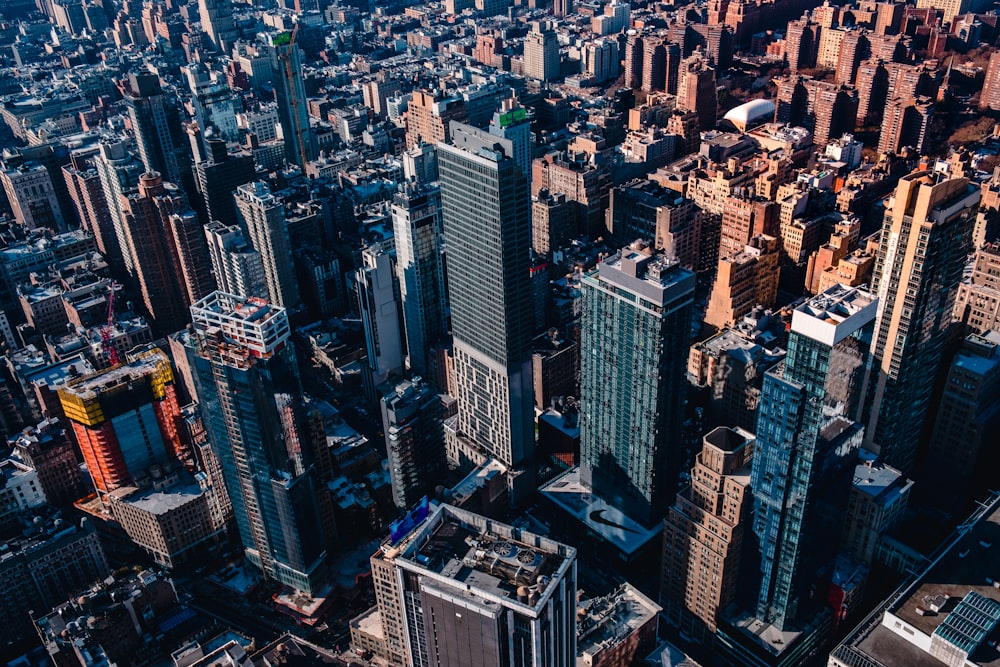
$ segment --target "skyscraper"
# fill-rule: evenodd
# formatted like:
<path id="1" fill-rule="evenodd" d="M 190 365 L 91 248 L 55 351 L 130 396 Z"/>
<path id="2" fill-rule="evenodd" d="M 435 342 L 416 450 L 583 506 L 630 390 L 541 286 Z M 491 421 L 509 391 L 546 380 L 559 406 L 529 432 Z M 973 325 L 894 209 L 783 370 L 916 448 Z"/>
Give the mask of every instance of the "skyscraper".
<path id="1" fill-rule="evenodd" d="M 855 449 L 860 443 L 860 426 L 851 420 L 860 404 L 877 304 L 873 295 L 860 289 L 836 286 L 794 309 L 785 362 L 766 374 L 758 410 L 757 437 L 751 479 L 755 502 L 753 529 L 760 548 L 761 578 L 755 618 L 782 631 L 794 627 L 819 567 L 834 553 L 840 526 L 820 508 L 822 499 L 846 500 L 851 485 Z"/>
<path id="2" fill-rule="evenodd" d="M 104 141 L 100 143 L 100 152 L 95 156 L 94 163 L 99 175 L 105 199 L 108 205 L 114 236 L 114 241 L 118 246 L 118 252 L 110 256 L 111 260 L 119 256 L 127 272 L 131 274 L 134 270 L 133 261 L 124 230 L 123 196 L 136 188 L 140 176 L 145 170 L 143 163 L 131 154 L 129 142 L 123 141 L 112 142 Z"/>
<path id="3" fill-rule="evenodd" d="M 363 386 L 367 396 L 372 400 L 378 400 L 377 388 L 388 380 L 401 377 L 404 363 L 403 344 L 398 305 L 394 255 L 391 251 L 377 244 L 361 250 L 362 264 L 354 274 L 358 309 L 365 335 L 367 360 L 362 379 Z"/>
<path id="4" fill-rule="evenodd" d="M 650 525 L 662 518 L 674 494 L 685 459 L 680 434 L 683 415 L 686 356 L 690 339 L 691 309 L 695 284 L 695 274 L 637 242 L 599 263 L 597 269 L 583 277 L 581 348 L 581 480 L 599 496 L 634 519 Z"/>
<path id="5" fill-rule="evenodd" d="M 458 429 L 506 465 L 519 464 L 533 457 L 534 437 L 530 347 L 532 312 L 529 280 L 531 228 L 528 182 L 515 160 L 512 142 L 455 122 L 452 127 L 453 145 L 438 144 L 443 224 L 448 250 L 447 276 L 449 281 L 456 377 L 458 384 Z"/>
<path id="6" fill-rule="evenodd" d="M 219 290 L 239 296 L 267 298 L 267 286 L 261 254 L 254 249 L 245 238 L 242 230 L 238 225 L 228 226 L 215 219 L 204 227 L 212 268 Z"/>
<path id="7" fill-rule="evenodd" d="M 229 51 L 235 41 L 239 36 L 239 32 L 235 25 L 233 17 L 233 9 L 231 0 L 199 0 L 198 5 L 201 26 L 210 43 L 215 49 L 224 53 Z"/>
<path id="8" fill-rule="evenodd" d="M 201 196 L 202 208 L 199 212 L 203 214 L 206 221 L 224 221 L 228 224 L 236 218 L 236 210 L 233 193 L 238 187 L 254 180 L 255 174 L 254 158 L 247 152 L 230 153 L 223 139 L 216 137 L 205 138 L 206 157 L 193 165 L 196 185 Z"/>
<path id="9" fill-rule="evenodd" d="M 162 350 L 153 348 L 137 355 L 125 364 L 68 383 L 58 390 L 59 399 L 87 465 L 94 486 L 101 493 L 108 493 L 137 479 L 147 477 L 154 466 L 168 466 L 190 456 L 178 435 L 177 428 L 180 411 L 170 360 Z"/>
<path id="10" fill-rule="evenodd" d="M 272 195 L 268 186 L 261 180 L 238 187 L 234 195 L 240 223 L 254 249 L 259 252 L 263 263 L 268 299 L 272 304 L 286 308 L 296 306 L 300 300 L 284 209 L 282 202 Z"/>
<path id="11" fill-rule="evenodd" d="M 446 299 L 444 279 L 440 188 L 436 185 L 404 184 L 394 197 L 391 209 L 396 249 L 396 266 L 402 303 L 408 365 L 413 372 L 426 377 L 429 370 L 429 348 L 447 333 L 445 318 Z"/>
<path id="12" fill-rule="evenodd" d="M 690 486 L 678 494 L 665 523 L 661 601 L 670 621 L 697 638 L 699 631 L 715 632 L 717 614 L 735 601 L 744 543 L 744 534 L 748 529 L 752 497 L 749 485 L 754 443 L 752 435 L 744 431 L 718 427 L 703 437 L 703 446 L 692 469 Z"/>
<path id="13" fill-rule="evenodd" d="M 278 106 L 279 120 L 284 141 L 286 161 L 290 164 L 296 164 L 304 170 L 306 162 L 316 159 L 318 153 L 314 135 L 310 127 L 302 66 L 302 50 L 292 42 L 290 33 L 281 33 L 273 38 L 267 49 L 271 70 L 271 77 Z"/>
<path id="14" fill-rule="evenodd" d="M 319 593 L 325 581 L 326 536 L 320 507 L 324 481 L 318 471 L 319 448 L 327 446 L 316 414 L 304 403 L 285 309 L 255 298 L 243 298 L 216 291 L 191 307 L 194 330 L 189 349 L 195 385 L 212 451 L 220 463 L 246 556 L 268 578 L 309 594 Z"/>
<path id="15" fill-rule="evenodd" d="M 397 385 L 392 392 L 381 398 L 382 420 L 394 502 L 398 508 L 405 510 L 413 508 L 423 496 L 432 495 L 435 487 L 444 477 L 446 470 L 443 421 L 443 407 L 440 396 L 425 382 L 417 380 L 405 380 Z"/>
<path id="16" fill-rule="evenodd" d="M 955 297 L 971 247 L 971 235 L 981 195 L 980 190 L 964 178 L 949 178 L 942 173 L 916 172 L 900 179 L 885 215 L 873 276 L 873 289 L 879 296 L 879 310 L 872 350 L 873 361 L 866 404 L 869 410 L 864 446 L 879 454 L 887 464 L 911 475 L 925 420 L 929 412 L 934 381 L 941 361 L 947 330 L 951 324 Z"/>
<path id="17" fill-rule="evenodd" d="M 552 81 L 560 76 L 560 56 L 558 38 L 546 20 L 532 23 L 532 29 L 524 41 L 524 76 L 545 82 Z"/>
<path id="18" fill-rule="evenodd" d="M 169 182 L 180 183 L 181 175 L 178 146 L 182 145 L 180 138 L 181 129 L 177 110 L 168 103 L 161 87 L 159 77 L 153 74 L 133 73 L 128 74 L 126 90 L 124 95 L 140 156 L 147 172 L 160 172 Z"/>
<path id="19" fill-rule="evenodd" d="M 417 513 L 413 519 L 421 521 L 408 533 L 394 534 L 371 559 L 377 601 L 391 653 L 404 658 L 403 664 L 448 667 L 571 667 L 576 664 L 576 549 L 521 529 L 517 529 L 443 503 Z"/>
<path id="20" fill-rule="evenodd" d="M 678 77 L 678 91 L 677 108 L 693 112 L 698 114 L 700 128 L 706 130 L 714 129 L 717 121 L 718 107 L 718 98 L 715 69 L 711 67 L 708 59 L 699 51 L 682 61 L 680 65 Z"/>

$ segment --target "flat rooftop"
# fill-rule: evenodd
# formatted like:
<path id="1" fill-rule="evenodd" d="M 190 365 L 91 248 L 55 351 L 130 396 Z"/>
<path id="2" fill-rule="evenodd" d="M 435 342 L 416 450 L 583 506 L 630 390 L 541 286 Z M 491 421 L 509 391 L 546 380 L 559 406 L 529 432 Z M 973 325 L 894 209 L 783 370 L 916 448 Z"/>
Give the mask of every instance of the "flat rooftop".
<path id="1" fill-rule="evenodd" d="M 401 544 L 384 550 L 385 557 L 406 563 L 405 569 L 428 572 L 430 580 L 463 587 L 471 594 L 501 600 L 506 604 L 518 604 L 535 610 L 546 604 L 552 587 L 547 586 L 548 582 L 563 577 L 575 558 L 576 550 L 553 540 L 447 505 L 437 505 Z"/>
<path id="2" fill-rule="evenodd" d="M 588 664 L 584 656 L 592 656 L 616 646 L 627 640 L 629 636 L 651 621 L 655 623 L 656 616 L 662 610 L 660 606 L 642 594 L 630 584 L 625 583 L 620 588 L 605 596 L 580 602 L 579 609 L 585 610 L 582 616 L 578 612 L 577 665 L 582 667 Z"/>
<path id="3" fill-rule="evenodd" d="M 955 627 L 963 627 L 967 612 L 960 608 L 957 615 L 949 617 L 972 592 L 985 599 L 984 605 L 996 609 L 1000 604 L 1000 591 L 993 578 L 1000 578 L 1000 496 L 995 496 L 989 506 L 965 534 L 949 538 L 950 544 L 933 556 L 933 565 L 898 593 L 894 594 L 870 623 L 859 626 L 831 655 L 842 664 L 875 667 L 941 667 L 945 664 L 918 646 L 918 642 L 926 643 L 937 630 L 946 635 Z M 995 645 L 1000 639 L 1000 629 L 985 624 L 986 632 L 973 643 L 977 645 L 968 658 L 970 662 L 981 667 L 1000 667 L 1000 654 Z"/>
<path id="4" fill-rule="evenodd" d="M 572 516 L 576 520 L 582 523 L 591 531 L 623 553 L 629 555 L 633 554 L 652 540 L 657 539 L 662 532 L 662 527 L 647 528 L 610 505 L 606 501 L 595 495 L 581 482 L 579 467 L 574 467 L 556 477 L 539 490 L 543 495 Z"/>

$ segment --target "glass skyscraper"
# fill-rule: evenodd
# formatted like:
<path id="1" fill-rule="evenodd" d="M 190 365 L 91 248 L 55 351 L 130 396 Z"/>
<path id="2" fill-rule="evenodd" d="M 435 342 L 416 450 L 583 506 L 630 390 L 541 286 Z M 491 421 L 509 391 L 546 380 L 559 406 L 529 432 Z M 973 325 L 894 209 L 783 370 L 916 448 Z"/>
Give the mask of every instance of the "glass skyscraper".
<path id="1" fill-rule="evenodd" d="M 529 277 L 531 228 L 528 182 L 516 161 L 512 142 L 459 123 L 451 123 L 452 145 L 438 144 L 444 234 L 447 244 L 447 274 L 449 282 L 456 380 L 458 385 L 458 430 L 505 465 L 516 465 L 533 458 L 534 434 L 530 346 L 532 319 Z"/>
<path id="2" fill-rule="evenodd" d="M 316 441 L 316 417 L 303 402 L 286 311 L 262 300 L 215 292 L 192 306 L 194 333 L 189 351 L 196 389 L 210 442 L 221 467 L 247 558 L 267 577 L 310 594 L 318 593 L 325 582 L 326 535 L 329 529 L 324 520 L 321 466 L 316 466 L 325 442 Z"/>
<path id="3" fill-rule="evenodd" d="M 581 344 L 581 479 L 596 494 L 634 519 L 650 525 L 663 517 L 676 492 L 679 475 L 686 462 L 681 438 L 685 392 L 685 373 L 695 279 L 694 273 L 636 243 L 602 262 L 582 279 L 583 293 Z"/>
<path id="4" fill-rule="evenodd" d="M 835 286 L 794 310 L 785 362 L 766 374 L 758 409 L 757 442 L 753 460 L 751 480 L 755 503 L 753 529 L 759 544 L 762 576 L 756 610 L 757 619 L 783 630 L 793 625 L 820 565 L 835 552 L 840 525 L 831 526 L 838 498 L 846 502 L 856 450 L 861 440 L 861 427 L 854 421 L 864 384 L 877 303 L 873 295 L 861 289 Z"/>

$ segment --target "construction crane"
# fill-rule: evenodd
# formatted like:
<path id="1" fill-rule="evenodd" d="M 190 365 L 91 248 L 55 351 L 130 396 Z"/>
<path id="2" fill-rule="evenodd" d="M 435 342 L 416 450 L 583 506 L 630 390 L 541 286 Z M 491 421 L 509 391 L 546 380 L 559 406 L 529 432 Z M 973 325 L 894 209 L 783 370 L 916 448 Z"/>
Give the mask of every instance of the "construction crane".
<path id="1" fill-rule="evenodd" d="M 119 284 L 113 282 L 110 286 L 109 290 L 108 305 L 106 323 L 101 329 L 102 348 L 107 356 L 111 367 L 118 365 L 119 361 L 119 357 L 116 349 L 112 342 L 111 337 L 114 324 L 114 308 L 115 294 Z"/>
<path id="2" fill-rule="evenodd" d="M 303 128 L 300 123 L 299 108 L 300 101 L 297 94 L 297 87 L 295 81 L 295 74 L 292 64 L 292 54 L 300 24 L 296 22 L 286 43 L 284 39 L 275 38 L 273 43 L 276 47 L 287 43 L 288 50 L 284 59 L 287 89 L 287 93 L 291 107 L 293 124 L 299 151 L 300 165 L 304 173 L 308 158 L 304 134 L 309 127 Z"/>

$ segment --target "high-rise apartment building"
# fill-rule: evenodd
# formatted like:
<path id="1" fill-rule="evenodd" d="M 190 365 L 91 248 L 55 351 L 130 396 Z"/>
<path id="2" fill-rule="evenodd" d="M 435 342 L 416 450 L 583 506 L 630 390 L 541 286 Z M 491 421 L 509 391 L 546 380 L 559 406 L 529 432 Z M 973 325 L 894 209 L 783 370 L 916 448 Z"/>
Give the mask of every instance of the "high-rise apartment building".
<path id="1" fill-rule="evenodd" d="M 697 113 L 701 130 L 712 130 L 716 126 L 718 110 L 718 94 L 716 86 L 716 75 L 715 70 L 709 63 L 708 59 L 701 51 L 697 51 L 689 57 L 681 61 L 679 68 L 677 94 L 677 109 Z"/>
<path id="2" fill-rule="evenodd" d="M 906 509 L 913 486 L 913 482 L 891 467 L 865 460 L 856 466 L 848 500 L 846 516 L 841 537 L 841 550 L 867 564 L 872 564 L 881 539 L 903 515 Z"/>
<path id="3" fill-rule="evenodd" d="M 994 52 L 991 56 L 986 71 L 985 80 L 980 94 L 979 105 L 981 109 L 985 109 L 1000 110 L 1000 52 Z"/>
<path id="4" fill-rule="evenodd" d="M 87 161 L 74 159 L 72 164 L 62 167 L 63 176 L 83 229 L 93 235 L 99 250 L 111 266 L 120 267 L 122 262 L 119 245 L 115 233 L 110 207 L 106 199 L 99 172 Z"/>
<path id="5" fill-rule="evenodd" d="M 560 75 L 560 51 L 557 35 L 547 21 L 537 21 L 532 23 L 532 29 L 524 40 L 524 76 L 546 82 L 556 80 Z"/>
<path id="6" fill-rule="evenodd" d="M 866 404 L 869 410 L 865 435 L 865 447 L 879 454 L 883 461 L 907 474 L 912 472 L 923 427 L 930 411 L 934 380 L 941 361 L 947 330 L 951 324 L 955 297 L 971 247 L 972 230 L 981 194 L 966 178 L 949 178 L 942 173 L 916 172 L 901 178 L 886 210 L 873 277 L 873 288 L 879 297 L 879 311 L 872 350 L 873 362 Z"/>
<path id="7" fill-rule="evenodd" d="M 581 335 L 581 480 L 599 496 L 635 520 L 650 525 L 662 518 L 677 488 L 680 473 L 685 463 L 679 427 L 683 420 L 684 382 L 695 278 L 694 273 L 637 242 L 599 263 L 596 269 L 582 278 L 583 297 Z"/>
<path id="8" fill-rule="evenodd" d="M 240 224 L 253 247 L 260 255 L 263 265 L 268 301 L 274 305 L 286 308 L 297 306 L 300 299 L 283 203 L 271 193 L 270 188 L 262 180 L 238 186 L 234 196 Z"/>
<path id="9" fill-rule="evenodd" d="M 290 33 L 280 33 L 272 38 L 266 49 L 271 70 L 271 78 L 278 107 L 278 113 L 285 150 L 285 158 L 288 163 L 297 165 L 304 170 L 306 162 L 316 159 L 318 152 L 315 135 L 310 127 L 303 73 L 303 55 L 299 45 L 292 43 Z"/>
<path id="10" fill-rule="evenodd" d="M 974 332 L 983 334 L 991 330 L 995 331 L 1000 330 L 1000 243 L 994 242 L 982 245 L 977 251 L 972 266 L 972 272 L 959 287 L 954 310 L 954 317 Z"/>
<path id="11" fill-rule="evenodd" d="M 794 73 L 800 69 L 815 67 L 820 39 L 821 27 L 811 20 L 810 16 L 807 14 L 800 19 L 788 22 L 785 35 L 786 43 L 785 52 L 789 69 Z"/>
<path id="12" fill-rule="evenodd" d="M 171 106 L 163 92 L 158 75 L 132 72 L 128 75 L 124 97 L 135 136 L 140 157 L 147 172 L 157 172 L 164 175 L 165 179 L 173 183 L 180 183 L 183 146 L 179 116 L 176 109 Z"/>
<path id="13" fill-rule="evenodd" d="M 245 238 L 242 229 L 237 225 L 227 226 L 218 220 L 214 220 L 204 227 L 212 268 L 219 290 L 239 296 L 265 298 L 267 294 L 267 284 L 261 254 L 254 249 Z"/>
<path id="14" fill-rule="evenodd" d="M 858 113 L 859 97 L 858 91 L 851 87 L 799 76 L 783 77 L 777 81 L 777 93 L 775 122 L 807 128 L 813 135 L 814 143 L 818 146 L 823 146 L 832 138 L 836 138 L 854 130 L 855 122 Z"/>
<path id="15" fill-rule="evenodd" d="M 422 186 L 418 183 L 402 185 L 393 199 L 391 209 L 396 251 L 396 267 L 402 304 L 408 366 L 411 371 L 425 377 L 429 370 L 429 348 L 447 333 L 445 317 L 446 309 L 443 258 L 443 238 L 440 188 L 435 185 Z"/>
<path id="16" fill-rule="evenodd" d="M 215 137 L 210 137 L 205 139 L 206 155 L 204 159 L 195 163 L 194 170 L 196 185 L 201 196 L 203 210 L 200 210 L 206 221 L 223 221 L 230 225 L 236 218 L 236 208 L 233 193 L 238 187 L 254 180 L 255 170 L 253 155 L 244 151 L 230 153 L 223 139 Z"/>
<path id="17" fill-rule="evenodd" d="M 699 249 L 700 217 L 698 209 L 692 201 L 650 180 L 637 179 L 610 190 L 610 207 L 607 212 L 607 229 L 622 245 L 637 239 L 652 239 L 655 248 L 676 259 L 685 267 L 692 269 L 696 266 Z"/>
<path id="18" fill-rule="evenodd" d="M 517 465 L 533 457 L 534 439 L 530 346 L 532 316 L 529 278 L 531 230 L 528 182 L 515 160 L 512 142 L 458 123 L 452 126 L 453 145 L 438 144 L 444 234 L 448 249 L 447 275 L 450 293 L 455 369 L 458 386 L 458 425 L 460 431 L 506 465 Z"/>
<path id="19" fill-rule="evenodd" d="M 648 92 L 657 91 L 663 91 L 673 95 L 677 93 L 679 69 L 683 53 L 680 45 L 673 41 L 666 35 L 652 35 L 644 38 L 643 42 L 642 69 L 641 89 Z"/>
<path id="20" fill-rule="evenodd" d="M 94 165 L 98 172 L 104 194 L 109 210 L 113 232 L 113 240 L 119 249 L 114 254 L 108 255 L 109 261 L 119 258 L 128 273 L 132 273 L 134 268 L 131 252 L 126 239 L 124 227 L 124 195 L 134 191 L 138 183 L 139 178 L 145 171 L 143 163 L 130 153 L 130 143 L 125 141 L 110 142 L 106 140 L 100 144 L 99 152 L 94 159 Z"/>
<path id="21" fill-rule="evenodd" d="M 854 451 L 860 444 L 861 427 L 850 419 L 859 410 L 877 307 L 874 295 L 862 290 L 837 286 L 794 309 L 785 362 L 766 374 L 759 409 L 751 482 L 755 500 L 753 529 L 760 548 L 761 578 L 755 618 L 782 631 L 796 626 L 808 605 L 809 589 L 815 582 L 816 571 L 834 553 L 839 532 L 838 517 L 828 515 L 827 503 L 820 503 L 821 498 L 846 498 L 850 488 Z"/>
<path id="22" fill-rule="evenodd" d="M 409 533 L 394 534 L 370 560 L 383 633 L 394 665 L 452 667 L 573 667 L 576 663 L 576 552 L 573 548 L 517 528 L 444 504 L 420 509 L 413 520 L 420 521 Z"/>
<path id="23" fill-rule="evenodd" d="M 878 152 L 896 153 L 906 146 L 920 154 L 924 151 L 934 109 L 934 102 L 928 97 L 909 98 L 897 97 L 889 100 L 886 104 L 879 136 Z"/>
<path id="24" fill-rule="evenodd" d="M 425 381 L 414 379 L 401 382 L 380 400 L 394 504 L 404 511 L 415 506 L 423 496 L 433 495 L 435 487 L 445 477 L 446 467 L 443 424 L 444 410 L 440 395 Z"/>
<path id="25" fill-rule="evenodd" d="M 574 235 L 575 227 L 575 212 L 572 205 L 563 193 L 550 194 L 548 190 L 542 188 L 532 200 L 532 248 L 535 254 L 546 259 L 550 258 L 553 251 L 563 247 Z"/>
<path id="26" fill-rule="evenodd" d="M 67 383 L 58 390 L 59 399 L 96 489 L 101 493 L 108 493 L 139 479 L 148 477 L 155 466 L 167 467 L 190 457 L 177 431 L 180 413 L 174 378 L 169 358 L 159 349 L 153 348 L 136 355 L 126 363 Z"/>
<path id="27" fill-rule="evenodd" d="M 268 578 L 309 594 L 319 593 L 326 579 L 325 560 L 329 527 L 324 523 L 322 503 L 330 500 L 323 492 L 327 473 L 322 456 L 326 446 L 319 416 L 304 403 L 293 349 L 289 341 L 290 331 L 286 310 L 261 300 L 215 292 L 192 306 L 193 332 L 189 351 L 196 388 L 211 449 L 220 463 L 246 556 Z"/>
<path id="28" fill-rule="evenodd" d="M 754 439 L 751 433 L 719 426 L 704 436 L 702 448 L 691 471 L 691 484 L 678 495 L 666 518 L 665 526 L 661 588 L 661 601 L 668 619 L 691 636 L 716 631 L 716 614 L 735 601 L 744 545 L 744 535 L 749 529 L 752 497 L 749 485 Z"/>

